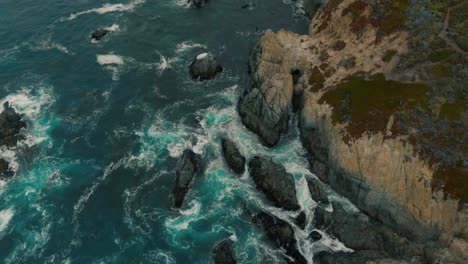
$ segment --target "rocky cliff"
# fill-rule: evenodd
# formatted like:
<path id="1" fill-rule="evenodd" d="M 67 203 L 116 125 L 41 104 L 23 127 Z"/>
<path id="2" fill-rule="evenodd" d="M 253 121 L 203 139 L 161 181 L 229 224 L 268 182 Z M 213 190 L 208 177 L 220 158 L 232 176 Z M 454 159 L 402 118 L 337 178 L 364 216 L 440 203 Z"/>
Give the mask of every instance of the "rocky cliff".
<path id="1" fill-rule="evenodd" d="M 400 0 L 393 1 L 331 0 L 322 6 L 320 1 L 305 1 L 306 12 L 311 15 L 321 6 L 313 18 L 308 35 L 300 35 L 282 30 L 278 32 L 266 31 L 251 55 L 250 66 L 252 84 L 239 101 L 239 110 L 243 123 L 260 137 L 267 146 L 274 146 L 288 129 L 289 117 L 295 113 L 299 114 L 299 125 L 304 145 L 309 151 L 312 170 L 323 181 L 348 198 L 366 214 L 390 227 L 399 234 L 415 241 L 432 241 L 440 243 L 444 261 L 465 262 L 468 248 L 468 181 L 466 162 L 467 99 L 465 90 L 467 63 L 466 53 L 463 49 L 463 33 L 456 35 L 459 45 L 440 32 L 450 32 L 450 26 L 461 18 L 449 19 L 450 14 L 461 10 L 456 17 L 465 16 L 468 1 L 450 1 L 442 4 L 436 1 L 418 1 Z M 461 26 L 453 25 L 453 31 Z"/>

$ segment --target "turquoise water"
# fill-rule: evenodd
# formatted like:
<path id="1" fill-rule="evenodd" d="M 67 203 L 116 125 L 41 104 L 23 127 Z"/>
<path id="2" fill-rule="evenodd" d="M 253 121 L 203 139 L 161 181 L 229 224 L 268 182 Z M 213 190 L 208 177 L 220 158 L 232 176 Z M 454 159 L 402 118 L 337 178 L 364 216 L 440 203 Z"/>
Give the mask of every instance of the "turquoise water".
<path id="1" fill-rule="evenodd" d="M 236 241 L 235 246 L 240 263 L 282 263 L 281 252 L 271 247 L 260 231 L 243 216 L 242 205 L 246 203 L 268 211 L 290 222 L 298 213 L 284 212 L 271 206 L 255 189 L 247 174 L 240 178 L 230 172 L 221 156 L 220 137 L 226 134 L 237 143 L 247 158 L 260 154 L 271 155 L 295 176 L 299 199 L 309 223 L 307 230 L 296 230 L 302 253 L 310 260 L 315 246 L 327 247 L 333 250 L 341 248 L 340 242 L 325 238 L 323 245 L 312 245 L 305 239 L 311 230 L 311 209 L 315 204 L 308 194 L 305 178 L 314 176 L 308 171 L 303 149 L 294 130 L 275 149 L 267 149 L 260 144 L 256 136 L 242 126 L 235 109 L 238 98 L 248 83 L 247 65 L 249 50 L 264 30 L 282 28 L 301 33 L 307 32 L 308 20 L 301 15 L 300 5 L 294 1 L 251 1 L 257 4 L 254 9 L 240 9 L 246 1 L 212 0 L 205 8 L 196 10 L 187 7 L 184 0 L 167 0 L 67 1 L 5 0 L 0 2 L 0 102 L 9 101 L 28 123 L 27 139 L 12 149 L 0 148 L 0 157 L 7 159 L 16 171 L 14 180 L 0 183 L 0 258 L 2 263 L 211 263 L 210 253 L 216 241 L 229 237 Z M 204 175 L 196 179 L 181 211 L 171 209 L 170 193 L 172 188 L 176 159 L 185 148 L 190 148 L 203 156 Z M 226 70 L 215 80 L 201 83 L 192 82 L 188 75 L 188 66 L 195 55 L 208 51 L 215 54 Z M 111 29 L 112 33 L 97 43 L 92 43 L 89 38 L 92 31 L 105 27 Z"/>

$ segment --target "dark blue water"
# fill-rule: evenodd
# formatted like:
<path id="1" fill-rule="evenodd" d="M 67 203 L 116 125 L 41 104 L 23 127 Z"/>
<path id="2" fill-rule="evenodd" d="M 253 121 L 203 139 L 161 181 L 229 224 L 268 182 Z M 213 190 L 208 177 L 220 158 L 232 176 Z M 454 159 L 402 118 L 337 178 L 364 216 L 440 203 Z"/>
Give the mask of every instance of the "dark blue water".
<path id="1" fill-rule="evenodd" d="M 227 135 L 236 142 L 248 158 L 260 153 L 272 156 L 294 174 L 300 202 L 310 223 L 312 217 L 309 208 L 314 205 L 308 193 L 304 178 L 310 176 L 296 130 L 275 149 L 267 149 L 261 145 L 256 136 L 242 126 L 235 109 L 238 98 L 248 83 L 247 64 L 249 51 L 264 29 L 284 29 L 306 34 L 309 21 L 300 15 L 300 9 L 280 0 L 257 1 L 254 9 L 239 8 L 248 1 L 213 0 L 205 8 L 196 10 L 185 6 L 185 0 L 73 1 L 2 0 L 0 4 L 0 104 L 8 100 L 28 123 L 27 138 L 14 149 L 0 148 L 0 156 L 9 161 L 17 173 L 12 181 L 0 183 L 0 263 L 209 263 L 211 250 L 217 241 L 229 237 L 234 240 L 239 260 L 243 263 L 281 263 L 281 253 L 270 246 L 259 230 L 242 216 L 242 203 L 249 203 L 289 221 L 296 215 L 271 207 L 254 188 L 248 174 L 240 178 L 230 173 L 221 156 L 219 142 L 221 136 Z M 196 179 L 181 211 L 171 210 L 170 194 L 174 180 L 176 159 L 185 148 L 190 148 L 203 156 L 205 170 L 203 176 Z M 226 70 L 213 81 L 198 83 L 188 77 L 188 66 L 193 57 L 204 52 L 213 52 Z M 305 239 L 311 227 L 309 222 L 308 231 L 298 230 L 297 235 L 304 255 L 311 259 L 311 247 Z M 97 44 L 89 40 L 92 30 L 108 27 L 114 31 Z M 335 240 L 325 240 L 330 248 L 341 247 Z"/>

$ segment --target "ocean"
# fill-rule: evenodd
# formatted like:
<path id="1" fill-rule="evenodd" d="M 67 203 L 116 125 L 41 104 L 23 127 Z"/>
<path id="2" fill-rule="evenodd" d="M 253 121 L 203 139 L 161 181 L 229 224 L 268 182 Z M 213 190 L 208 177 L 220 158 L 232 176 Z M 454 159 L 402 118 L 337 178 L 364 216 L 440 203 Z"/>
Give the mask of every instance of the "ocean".
<path id="1" fill-rule="evenodd" d="M 306 181 L 307 177 L 315 177 L 309 170 L 304 151 L 294 124 L 278 146 L 270 149 L 262 145 L 257 136 L 243 126 L 236 110 L 238 98 L 249 84 L 248 59 L 250 50 L 266 29 L 284 29 L 304 34 L 308 32 L 309 19 L 304 16 L 300 1 L 263 0 L 249 1 L 212 0 L 202 9 L 189 8 L 185 0 L 86 0 L 72 1 L 2 0 L 0 4 L 0 103 L 9 102 L 28 124 L 23 141 L 15 148 L 0 148 L 0 158 L 7 160 L 15 171 L 14 179 L 0 183 L 0 263 L 211 263 L 211 251 L 218 241 L 229 238 L 234 241 L 239 263 L 284 263 L 283 253 L 271 245 L 258 227 L 245 219 L 242 205 L 247 204 L 271 213 L 293 224 L 301 253 L 312 263 L 314 246 L 325 247 L 332 251 L 347 250 L 342 244 L 321 231 L 324 237 L 321 243 L 312 245 L 306 238 L 314 228 L 312 223 L 314 202 L 310 196 Z M 272 157 L 294 175 L 300 205 L 307 217 L 307 225 L 304 231 L 295 225 L 294 218 L 300 212 L 289 212 L 273 207 L 255 187 L 247 172 L 240 177 L 231 172 L 222 158 L 220 140 L 224 135 L 233 140 L 247 159 L 259 154 Z M 187 147 L 203 157 L 203 175 L 196 177 L 181 210 L 171 209 L 171 192 L 174 182 L 177 159 Z M 225 69 L 214 80 L 199 82 L 190 79 L 188 67 L 195 56 L 211 51 Z M 91 41 L 90 34 L 98 28 L 106 28 L 111 32 L 99 41 Z M 253 4 L 248 8 L 240 8 L 249 2 Z"/>

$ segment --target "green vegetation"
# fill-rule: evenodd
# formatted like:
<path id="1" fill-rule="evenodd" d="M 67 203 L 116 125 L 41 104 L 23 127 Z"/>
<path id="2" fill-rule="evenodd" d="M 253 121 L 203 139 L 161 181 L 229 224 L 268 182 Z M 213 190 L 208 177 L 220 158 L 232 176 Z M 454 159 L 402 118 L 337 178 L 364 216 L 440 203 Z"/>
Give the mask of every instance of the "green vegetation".
<path id="1" fill-rule="evenodd" d="M 314 67 L 312 72 L 309 78 L 308 82 L 311 87 L 311 91 L 316 92 L 323 88 L 324 86 L 325 78 L 320 71 L 318 67 Z"/>
<path id="2" fill-rule="evenodd" d="M 422 106 L 427 97 L 428 87 L 423 84 L 407 84 L 385 79 L 384 75 L 377 75 L 372 79 L 367 80 L 363 77 L 353 77 L 346 81 L 339 84 L 336 88 L 325 93 L 319 102 L 328 104 L 334 108 L 332 118 L 334 123 L 343 123 L 348 122 L 347 130 L 351 138 L 348 139 L 360 137 L 365 132 L 372 134 L 385 131 L 390 116 L 396 112 L 412 110 Z"/>
<path id="3" fill-rule="evenodd" d="M 449 29 L 455 33 L 455 35 L 453 38 L 460 47 L 466 51 L 468 50 L 468 4 L 465 3 L 460 7 L 452 11 L 449 22 Z"/>
<path id="4" fill-rule="evenodd" d="M 317 34 L 318 33 L 322 31 L 326 28 L 327 28 L 331 19 L 331 15 L 334 10 L 344 1 L 342 0 L 330 0 L 322 9 L 321 11 L 322 13 L 321 19 L 322 23 L 318 26 L 317 30 Z"/>
<path id="5" fill-rule="evenodd" d="M 400 29 L 405 25 L 407 21 L 407 17 L 406 12 L 409 6 L 409 0 L 394 0 L 390 1 L 387 1 L 384 6 L 382 16 L 380 20 L 380 25 L 379 27 L 384 34 L 389 35 Z"/>
<path id="6" fill-rule="evenodd" d="M 392 50 L 387 50 L 383 56 L 382 59 L 384 62 L 388 62 L 392 60 L 392 59 L 398 52 L 395 50 L 390 49 Z"/>
<path id="7" fill-rule="evenodd" d="M 433 65 L 431 71 L 432 69 L 432 75 L 434 78 L 435 79 L 440 79 L 447 78 L 451 76 L 451 73 L 450 66 L 446 64 L 440 63 Z"/>
<path id="8" fill-rule="evenodd" d="M 435 51 L 433 51 L 429 56 L 429 60 L 430 58 L 431 62 L 438 62 L 446 60 L 450 58 L 450 57 L 453 53 L 454 52 L 448 49 L 440 49 Z"/>

